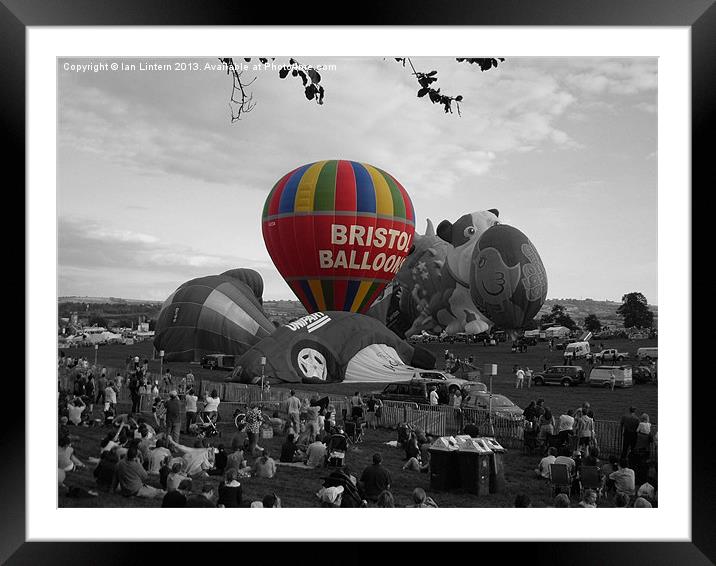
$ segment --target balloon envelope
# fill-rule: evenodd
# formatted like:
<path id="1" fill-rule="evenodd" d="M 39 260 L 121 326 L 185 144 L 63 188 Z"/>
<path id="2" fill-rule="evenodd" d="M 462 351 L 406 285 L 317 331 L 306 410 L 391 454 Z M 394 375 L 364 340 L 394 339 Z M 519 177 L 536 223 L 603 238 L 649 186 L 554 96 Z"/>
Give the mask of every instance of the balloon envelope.
<path id="1" fill-rule="evenodd" d="M 285 175 L 275 185 L 266 199 L 262 219 L 263 236 L 268 251 L 277 268 L 309 313 L 327 310 L 339 310 L 364 313 L 388 282 L 392 280 L 408 254 L 413 236 L 415 220 L 412 202 L 402 185 L 390 174 L 368 164 L 342 160 L 329 160 L 304 165 Z"/>
<path id="2" fill-rule="evenodd" d="M 223 274 L 203 277 L 191 280 L 181 285 L 164 303 L 158 317 L 155 333 L 154 347 L 158 350 L 164 350 L 166 361 L 199 361 L 202 355 L 209 353 L 242 354 L 276 328 L 266 317 L 260 303 L 249 286 L 235 277 Z"/>
<path id="3" fill-rule="evenodd" d="M 522 232 L 512 226 L 501 224 L 489 228 L 480 238 L 473 252 L 470 273 L 470 295 L 477 308 L 496 325 L 506 330 L 517 330 L 523 328 L 538 312 L 546 299 L 547 291 L 547 276 L 543 263 L 534 246 Z"/>
<path id="4" fill-rule="evenodd" d="M 262 298 L 264 287 L 263 279 L 259 273 L 253 269 L 243 268 L 235 268 L 237 269 L 228 270 L 221 274 L 222 275 L 233 277 L 238 279 L 249 286 L 256 298 L 262 303 Z"/>
<path id="5" fill-rule="evenodd" d="M 348 381 L 390 381 L 395 379 L 395 367 L 409 364 L 434 367 L 435 360 L 422 352 L 416 357 L 414 348 L 372 317 L 341 311 L 327 311 L 314 313 L 280 327 L 270 336 L 262 340 L 239 359 L 231 379 L 251 383 L 263 372 L 266 377 L 286 382 L 309 383 L 320 383 Z M 361 351 L 362 357 L 349 366 Z M 265 368 L 261 364 L 261 358 L 266 358 Z"/>

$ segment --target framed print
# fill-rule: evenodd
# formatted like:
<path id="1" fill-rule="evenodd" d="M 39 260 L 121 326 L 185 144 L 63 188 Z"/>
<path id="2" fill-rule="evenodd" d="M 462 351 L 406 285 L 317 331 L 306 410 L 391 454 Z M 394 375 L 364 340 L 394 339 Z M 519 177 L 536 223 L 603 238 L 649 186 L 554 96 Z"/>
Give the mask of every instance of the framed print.
<path id="1" fill-rule="evenodd" d="M 6 511 L 2 551 L 6 562 L 141 560 L 131 542 L 493 542 L 492 548 L 550 562 L 709 563 L 715 559 L 713 461 L 708 434 L 708 380 L 691 379 L 691 181 L 704 178 L 712 111 L 714 9 L 708 1 L 681 6 L 644 4 L 489 3 L 423 11 L 392 4 L 351 25 L 303 25 L 278 14 L 268 26 L 220 1 L 210 10 L 180 2 L 168 13 L 154 2 L 94 6 L 4 1 L 1 9 L 8 157 L 26 188 L 26 342 L 24 414 L 7 422 Z M 587 518 L 557 517 L 563 499 L 568 507 L 597 507 Z M 184 507 L 238 507 L 233 510 L 182 510 L 162 520 L 173 497 Z M 256 521 L 251 507 L 279 507 L 276 520 Z M 340 521 L 326 521 L 325 507 L 344 507 Z M 57 451 L 59 471 L 46 470 Z"/>

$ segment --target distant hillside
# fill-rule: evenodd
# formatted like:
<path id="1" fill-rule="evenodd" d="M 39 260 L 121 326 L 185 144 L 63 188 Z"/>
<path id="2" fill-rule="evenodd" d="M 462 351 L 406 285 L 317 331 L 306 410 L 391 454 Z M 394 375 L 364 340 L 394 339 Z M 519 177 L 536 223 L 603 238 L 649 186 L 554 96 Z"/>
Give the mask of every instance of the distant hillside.
<path id="1" fill-rule="evenodd" d="M 143 304 L 147 305 L 154 304 L 162 304 L 164 301 L 158 301 L 142 299 L 128 299 L 113 297 L 94 297 L 72 296 L 63 296 L 58 298 L 58 303 L 73 303 L 96 304 Z"/>
<path id="2" fill-rule="evenodd" d="M 556 303 L 564 306 L 567 312 L 578 325 L 582 325 L 585 317 L 590 314 L 595 314 L 603 326 L 621 327 L 623 320 L 615 313 L 622 303 L 614 301 L 602 301 L 587 299 L 582 300 L 565 298 L 566 299 L 547 299 L 535 319 L 538 320 L 543 314 L 547 314 Z M 266 300 L 264 304 L 264 309 L 271 320 L 283 323 L 306 314 L 306 310 L 300 302 L 295 300 L 288 300 L 270 301 Z M 76 303 L 94 305 L 100 304 L 107 305 L 137 305 L 160 306 L 163 301 L 156 301 L 137 299 L 126 299 L 114 297 L 91 297 L 66 296 L 58 298 L 58 304 Z M 658 305 L 649 305 L 650 309 L 654 314 L 656 324 L 658 320 Z M 155 314 L 151 308 L 147 313 L 150 317 Z"/>
<path id="3" fill-rule="evenodd" d="M 547 299 L 545 303 L 535 318 L 537 321 L 544 314 L 549 313 L 554 305 L 558 304 L 564 306 L 568 313 L 577 324 L 581 326 L 586 316 L 592 314 L 596 315 L 603 326 L 620 327 L 623 325 L 623 319 L 617 315 L 616 311 L 621 306 L 622 302 L 610 301 L 600 301 L 588 299 L 581 300 L 573 299 Z M 658 306 L 654 305 L 649 305 L 649 309 L 654 313 L 655 326 L 657 326 L 658 318 Z"/>

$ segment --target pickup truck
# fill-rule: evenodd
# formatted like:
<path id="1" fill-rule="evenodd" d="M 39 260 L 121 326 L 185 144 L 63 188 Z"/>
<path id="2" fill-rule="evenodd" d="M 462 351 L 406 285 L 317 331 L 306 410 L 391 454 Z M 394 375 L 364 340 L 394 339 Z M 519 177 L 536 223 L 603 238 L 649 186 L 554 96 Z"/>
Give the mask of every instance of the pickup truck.
<path id="1" fill-rule="evenodd" d="M 621 361 L 629 358 L 629 354 L 624 352 L 618 352 L 617 349 L 605 349 L 600 352 L 593 354 L 594 359 L 606 362 L 614 360 L 614 356 L 616 353 L 616 360 Z"/>

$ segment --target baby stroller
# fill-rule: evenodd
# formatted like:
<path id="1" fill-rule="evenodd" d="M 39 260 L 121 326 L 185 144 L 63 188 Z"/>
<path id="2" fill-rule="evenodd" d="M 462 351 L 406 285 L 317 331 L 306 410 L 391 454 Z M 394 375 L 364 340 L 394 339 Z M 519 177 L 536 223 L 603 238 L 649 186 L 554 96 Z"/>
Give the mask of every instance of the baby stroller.
<path id="1" fill-rule="evenodd" d="M 326 465 L 329 467 L 343 467 L 345 456 L 348 449 L 348 438 L 344 433 L 338 432 L 330 436 L 327 445 Z"/>
<path id="2" fill-rule="evenodd" d="M 215 412 L 207 414 L 203 412 L 197 412 L 197 422 L 190 426 L 190 431 L 194 432 L 198 438 L 221 436 L 221 434 L 216 425 L 218 418 L 218 413 Z"/>

